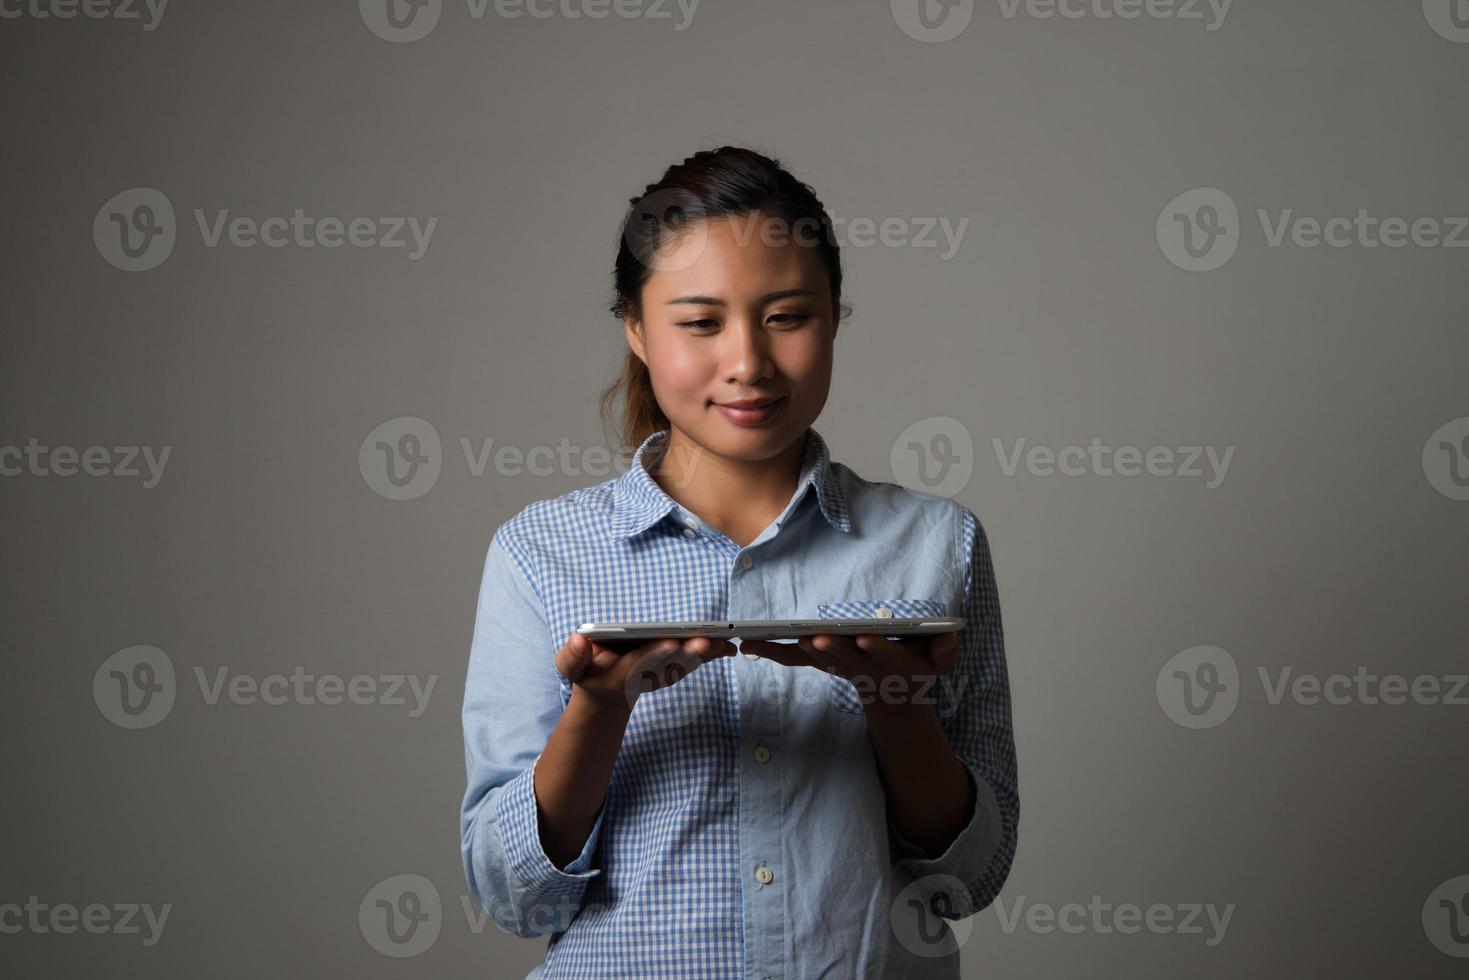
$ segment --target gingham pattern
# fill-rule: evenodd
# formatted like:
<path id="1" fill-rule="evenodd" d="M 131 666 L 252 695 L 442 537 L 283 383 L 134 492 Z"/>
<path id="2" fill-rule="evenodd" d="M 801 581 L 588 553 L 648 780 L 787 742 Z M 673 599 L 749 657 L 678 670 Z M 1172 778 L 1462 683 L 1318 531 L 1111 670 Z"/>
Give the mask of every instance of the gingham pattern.
<path id="1" fill-rule="evenodd" d="M 822 731 L 868 753 L 856 691 L 844 679 L 818 674 L 829 695 L 798 700 L 798 671 L 723 659 L 702 667 L 673 686 L 640 696 L 632 714 L 600 815 L 582 856 L 560 871 L 540 849 L 531 766 L 498 783 L 477 779 L 471 762 L 470 798 L 483 791 L 503 853 L 500 864 L 480 869 L 474 856 L 476 799 L 466 798 L 466 870 L 473 888 L 497 919 L 525 935 L 550 934 L 543 977 L 701 978 L 854 975 L 957 976 L 957 958 L 921 958 L 895 942 L 886 901 L 870 901 L 925 876 L 954 875 L 971 885 L 944 898 L 957 915 L 987 906 L 1007 876 L 1015 846 L 1018 799 L 998 601 L 982 529 L 969 511 L 947 500 L 863 480 L 830 459 L 824 439 L 809 429 L 801 483 L 775 530 L 744 549 L 676 504 L 647 473 L 644 463 L 662 449 L 667 431 L 655 433 L 640 446 L 629 470 L 614 480 L 530 505 L 496 531 L 494 542 L 512 558 L 545 619 L 548 650 L 474 652 L 474 656 L 551 657 L 581 621 L 755 618 L 750 607 L 731 610 L 731 579 L 744 573 L 743 596 L 761 595 L 783 582 L 810 595 L 754 608 L 767 616 L 869 616 L 885 605 L 896 616 L 939 616 L 961 603 L 968 624 L 961 634 L 962 699 L 946 679 L 938 704 L 947 735 L 980 789 L 981 810 L 947 853 L 932 860 L 892 831 L 890 857 L 877 845 L 859 862 L 838 837 L 854 815 L 829 813 L 831 835 L 813 838 L 809 821 L 823 819 L 819 799 L 806 813 L 807 824 L 784 826 L 775 766 L 750 766 L 743 748 L 755 723 L 748 688 L 779 681 L 787 701 L 768 707 L 782 732 Z M 887 581 L 884 553 L 862 551 L 865 540 L 880 546 L 877 526 L 854 526 L 853 512 L 913 524 L 905 547 L 921 554 L 913 569 L 939 569 L 944 577 Z M 751 585 L 748 577 L 773 567 L 772 542 L 794 555 L 816 550 L 817 535 L 839 542 L 845 561 L 783 569 L 790 574 Z M 466 743 L 494 745 L 497 719 L 470 712 L 476 693 L 466 686 Z M 842 576 L 865 570 L 879 580 L 891 598 L 846 598 Z M 842 784 L 843 791 L 867 794 L 840 805 L 882 817 L 881 789 Z M 780 868 L 773 885 L 750 882 L 756 855 Z M 833 880 L 869 897 L 833 909 Z M 822 753 L 784 752 L 786 766 L 822 764 Z M 775 859 L 795 841 L 806 842 L 797 858 Z M 803 785 L 817 776 L 796 770 L 782 778 Z M 494 595 L 483 598 L 480 617 L 494 616 Z M 740 813 L 760 813 L 759 826 L 741 826 Z M 753 573 L 738 566 L 747 550 L 757 557 Z M 560 678 L 561 705 L 570 697 L 571 684 Z M 827 882 L 823 891 L 804 893 L 808 882 Z"/>

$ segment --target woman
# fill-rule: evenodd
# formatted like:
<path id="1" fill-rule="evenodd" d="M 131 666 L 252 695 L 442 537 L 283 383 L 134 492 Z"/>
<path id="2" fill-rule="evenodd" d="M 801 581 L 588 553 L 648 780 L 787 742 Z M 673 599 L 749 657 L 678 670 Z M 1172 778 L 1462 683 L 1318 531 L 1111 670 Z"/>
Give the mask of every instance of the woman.
<path id="1" fill-rule="evenodd" d="M 640 448 L 621 477 L 529 505 L 495 531 L 484 568 L 463 708 L 468 784 L 461 815 L 463 861 L 473 896 L 504 928 L 524 937 L 550 934 L 543 977 L 958 977 L 958 943 L 946 923 L 987 907 L 1006 880 L 1016 847 L 1019 800 L 1001 619 L 986 535 L 970 510 L 947 499 L 861 478 L 832 459 L 813 425 L 828 396 L 843 277 L 829 216 L 812 191 L 772 160 L 750 150 L 727 147 L 693 155 L 632 201 L 615 267 L 616 305 L 629 346 L 624 372 L 602 401 L 624 394 L 623 438 Z M 945 616 L 963 616 L 962 631 L 911 641 L 828 635 L 782 643 L 691 639 L 614 650 L 574 634 L 583 621 Z"/>

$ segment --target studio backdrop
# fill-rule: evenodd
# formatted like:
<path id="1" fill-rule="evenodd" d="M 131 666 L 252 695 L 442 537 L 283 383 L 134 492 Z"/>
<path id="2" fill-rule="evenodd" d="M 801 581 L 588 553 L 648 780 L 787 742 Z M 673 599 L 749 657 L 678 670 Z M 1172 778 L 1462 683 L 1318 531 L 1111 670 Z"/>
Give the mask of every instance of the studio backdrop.
<path id="1" fill-rule="evenodd" d="M 1462 977 L 1469 960 L 1469 656 L 1469 330 L 1468 5 L 1461 0 L 819 0 L 369 0 L 323 3 L 186 0 L 0 0 L 0 71 L 5 79 L 0 455 L 4 634 L 0 972 L 12 977 L 525 977 L 546 945 L 508 935 L 471 902 L 457 844 L 465 774 L 460 712 L 479 579 L 492 533 L 525 505 L 618 476 L 631 456 L 599 418 L 597 399 L 624 357 L 622 325 L 608 310 L 619 225 L 631 197 L 688 154 L 732 143 L 774 156 L 814 188 L 832 215 L 846 277 L 830 399 L 815 428 L 858 475 L 958 500 L 985 522 L 1004 616 L 1022 809 L 1015 865 L 994 904 L 953 926 L 967 978 Z"/>

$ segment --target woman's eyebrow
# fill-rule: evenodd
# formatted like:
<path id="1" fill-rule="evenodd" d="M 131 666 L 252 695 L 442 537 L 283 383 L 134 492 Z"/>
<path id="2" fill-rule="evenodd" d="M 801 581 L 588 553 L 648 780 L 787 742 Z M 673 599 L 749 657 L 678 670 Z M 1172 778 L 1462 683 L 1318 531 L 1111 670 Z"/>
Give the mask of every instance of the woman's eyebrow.
<path id="1" fill-rule="evenodd" d="M 692 304 L 722 306 L 726 305 L 724 300 L 715 297 L 692 295 L 672 299 L 667 301 L 667 305 L 682 304 Z M 806 288 L 794 288 L 765 294 L 759 298 L 759 302 L 766 303 L 785 298 L 796 296 L 814 296 L 814 291 Z"/>

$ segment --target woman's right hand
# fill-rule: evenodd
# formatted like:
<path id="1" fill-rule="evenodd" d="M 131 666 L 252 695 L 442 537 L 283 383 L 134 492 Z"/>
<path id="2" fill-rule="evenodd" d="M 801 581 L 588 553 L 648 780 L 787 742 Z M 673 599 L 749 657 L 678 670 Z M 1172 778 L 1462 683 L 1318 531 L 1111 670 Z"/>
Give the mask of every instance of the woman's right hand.
<path id="1" fill-rule="evenodd" d="M 623 649 L 614 648 L 573 632 L 555 658 L 556 669 L 564 676 L 598 709 L 616 713 L 630 713 L 638 697 L 643 693 L 671 685 L 711 660 L 733 654 L 736 648 L 726 639 L 702 637 L 657 639 Z"/>

